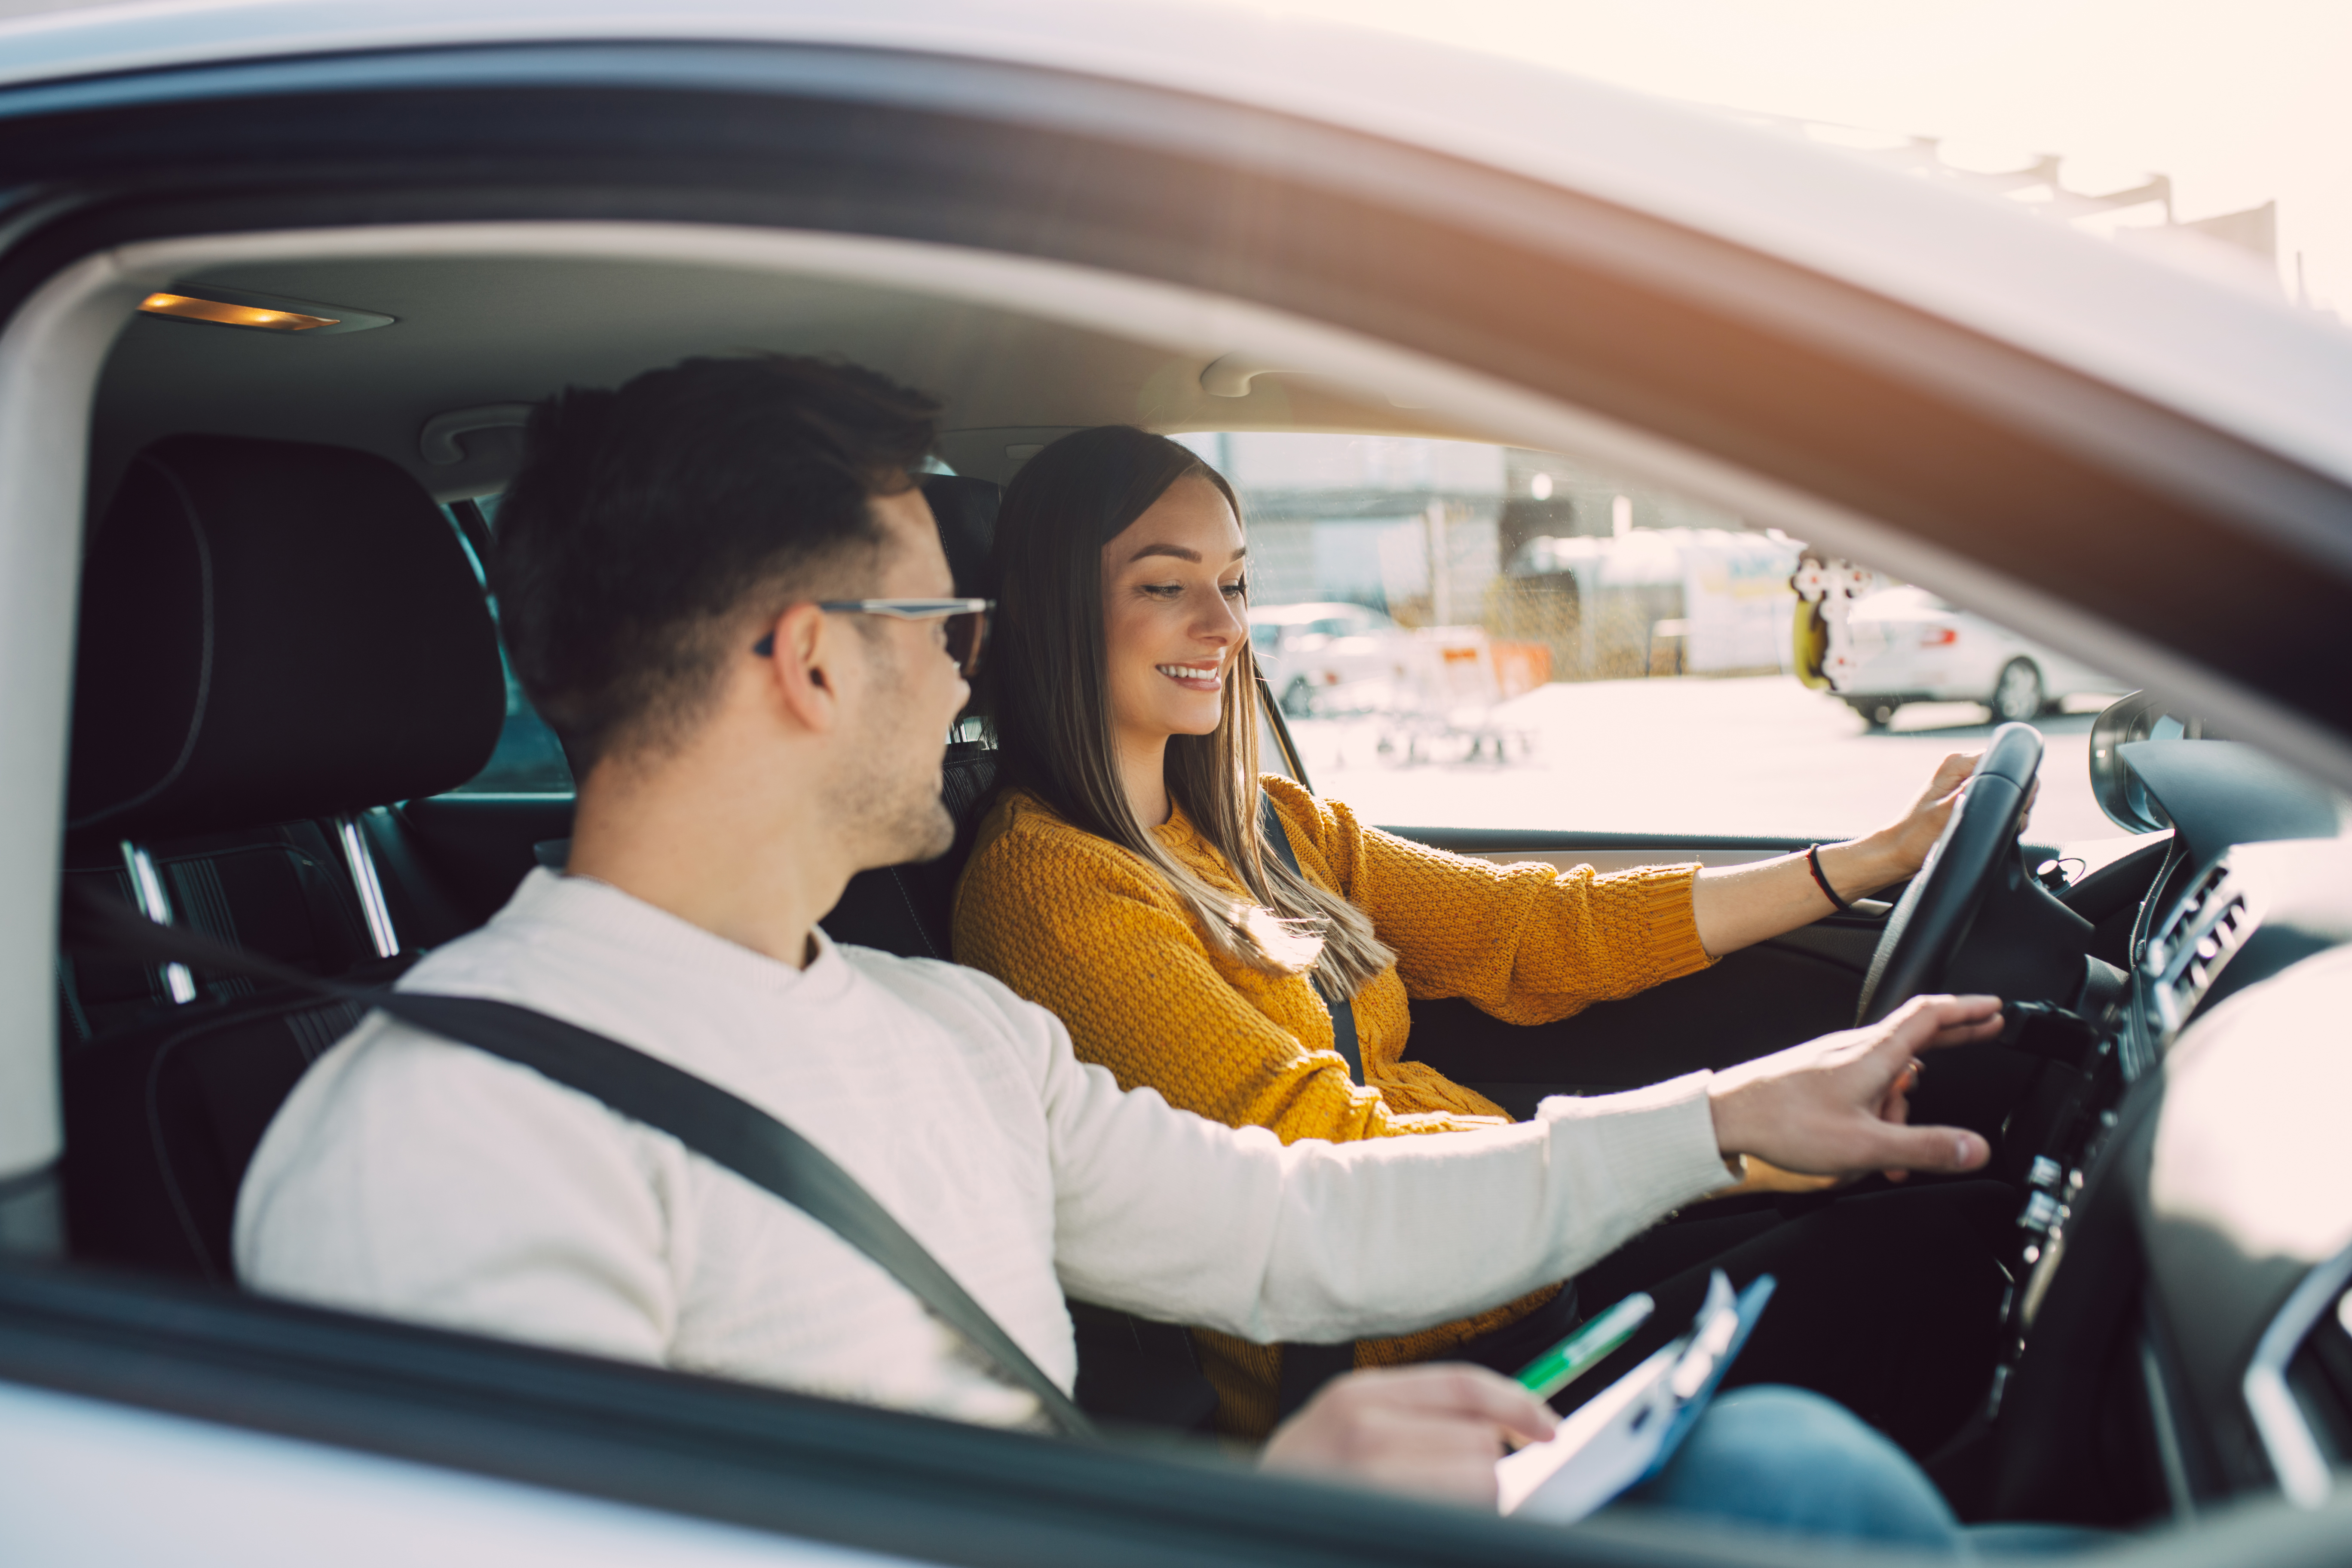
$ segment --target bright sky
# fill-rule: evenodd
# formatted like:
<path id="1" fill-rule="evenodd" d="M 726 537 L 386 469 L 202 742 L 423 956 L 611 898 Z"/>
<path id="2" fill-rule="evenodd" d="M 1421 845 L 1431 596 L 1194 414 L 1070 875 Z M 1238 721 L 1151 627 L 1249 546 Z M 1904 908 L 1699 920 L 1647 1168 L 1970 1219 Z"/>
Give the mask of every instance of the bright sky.
<path id="1" fill-rule="evenodd" d="M 2042 152 L 2066 155 L 2062 177 L 2070 188 L 2092 193 L 2136 184 L 2150 172 L 2173 176 L 2177 217 L 2190 221 L 2278 200 L 2282 279 L 2292 295 L 2297 250 L 2303 252 L 2309 290 L 2352 317 L 2352 0 L 1280 0 L 1271 10 L 1342 19 L 1524 59 L 1666 97 L 1895 132 L 1947 137 L 1949 156 L 1972 167 L 2014 166 Z"/>

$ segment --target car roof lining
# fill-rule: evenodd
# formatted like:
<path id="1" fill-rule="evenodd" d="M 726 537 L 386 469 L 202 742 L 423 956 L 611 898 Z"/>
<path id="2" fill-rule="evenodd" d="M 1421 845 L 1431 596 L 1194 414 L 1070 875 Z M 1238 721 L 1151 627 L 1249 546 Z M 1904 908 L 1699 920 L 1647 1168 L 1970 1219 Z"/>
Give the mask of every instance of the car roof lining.
<path id="1" fill-rule="evenodd" d="M 291 260 L 193 268 L 171 280 L 179 291 L 229 290 L 392 315 L 393 325 L 362 332 L 313 336 L 205 325 L 141 315 L 127 324 L 107 363 L 99 397 L 93 459 L 100 495 L 133 453 L 162 437 L 188 431 L 320 442 L 368 450 L 397 462 L 444 500 L 499 490 L 520 459 L 520 431 L 496 427 L 459 437 L 464 461 L 440 466 L 423 457 L 418 436 L 426 420 L 454 410 L 541 400 L 568 384 L 606 386 L 691 355 L 773 352 L 840 355 L 942 398 L 942 455 L 958 472 L 1003 482 L 1019 464 L 1007 449 L 1039 445 L 1072 428 L 1128 422 L 1160 430 L 1308 429 L 1477 439 L 1481 433 L 1324 376 L 1260 373 L 1239 398 L 1204 392 L 1202 373 L 1234 344 L 1178 345 L 957 295 L 828 276 L 654 258 L 477 255 Z"/>

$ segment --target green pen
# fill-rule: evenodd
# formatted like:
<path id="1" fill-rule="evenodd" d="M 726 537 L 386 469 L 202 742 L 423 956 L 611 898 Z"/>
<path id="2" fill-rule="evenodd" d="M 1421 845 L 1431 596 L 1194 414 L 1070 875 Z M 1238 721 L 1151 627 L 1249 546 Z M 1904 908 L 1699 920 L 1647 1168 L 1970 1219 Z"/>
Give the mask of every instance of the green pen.
<path id="1" fill-rule="evenodd" d="M 1621 1300 L 1580 1327 L 1517 1373 L 1517 1380 L 1538 1398 L 1547 1400 L 1629 1340 L 1655 1308 L 1653 1297 L 1639 1291 Z"/>

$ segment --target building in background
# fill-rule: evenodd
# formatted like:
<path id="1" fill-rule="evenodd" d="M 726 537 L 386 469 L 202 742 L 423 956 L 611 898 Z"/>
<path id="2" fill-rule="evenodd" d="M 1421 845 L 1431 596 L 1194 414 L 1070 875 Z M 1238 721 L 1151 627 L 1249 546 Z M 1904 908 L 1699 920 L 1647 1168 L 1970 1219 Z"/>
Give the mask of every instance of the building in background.
<path id="1" fill-rule="evenodd" d="M 1252 600 L 1258 607 L 1347 602 L 1386 613 L 1405 627 L 1481 627 L 1497 647 L 1539 647 L 1539 664 L 1553 680 L 1786 668 L 1796 544 L 1745 529 L 1736 515 L 1558 454 L 1445 440 L 1278 432 L 1225 432 L 1179 437 L 1225 474 L 1242 498 L 1250 535 Z"/>
<path id="2" fill-rule="evenodd" d="M 1178 437 L 1226 476 L 1242 496 L 1250 536 L 1252 601 L 1262 605 L 1339 600 L 1378 608 L 1408 626 L 1475 623 L 1505 561 L 1497 529 L 1508 494 L 1509 452 L 1490 445 L 1404 437 L 1275 432 L 1226 432 Z"/>

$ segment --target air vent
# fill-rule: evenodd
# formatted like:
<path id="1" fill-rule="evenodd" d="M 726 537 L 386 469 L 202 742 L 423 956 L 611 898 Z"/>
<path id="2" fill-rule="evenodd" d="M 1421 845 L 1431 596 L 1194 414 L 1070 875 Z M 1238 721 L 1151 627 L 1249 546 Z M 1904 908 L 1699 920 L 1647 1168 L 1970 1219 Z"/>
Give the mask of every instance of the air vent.
<path id="1" fill-rule="evenodd" d="M 2254 914 L 2245 895 L 2236 888 L 2226 859 L 2194 888 L 2147 946 L 2145 963 L 2163 1037 L 2169 1039 L 2193 1014 L 2222 970 L 2255 927 Z"/>

